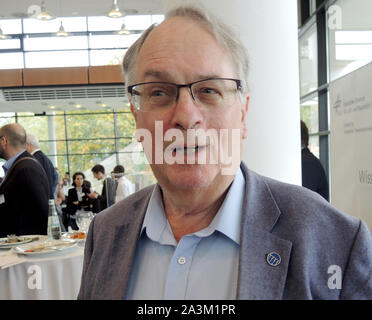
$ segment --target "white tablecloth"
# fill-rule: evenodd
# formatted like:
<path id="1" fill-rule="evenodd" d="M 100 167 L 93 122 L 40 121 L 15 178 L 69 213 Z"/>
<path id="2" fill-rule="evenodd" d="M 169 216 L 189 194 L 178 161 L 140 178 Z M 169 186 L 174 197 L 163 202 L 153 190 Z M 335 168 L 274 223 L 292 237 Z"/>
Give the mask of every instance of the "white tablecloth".
<path id="1" fill-rule="evenodd" d="M 26 261 L 20 264 L 15 265 L 5 269 L 0 269 L 0 299 L 15 300 L 76 300 L 79 291 L 82 271 L 84 246 L 81 243 L 77 246 L 61 252 L 35 256 L 26 256 Z"/>

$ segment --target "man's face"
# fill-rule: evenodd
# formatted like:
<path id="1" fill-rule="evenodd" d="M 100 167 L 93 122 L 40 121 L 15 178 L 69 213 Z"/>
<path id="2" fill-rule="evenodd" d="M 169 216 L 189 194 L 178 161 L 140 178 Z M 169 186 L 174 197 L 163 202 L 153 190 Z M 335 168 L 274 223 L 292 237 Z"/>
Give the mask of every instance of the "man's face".
<path id="1" fill-rule="evenodd" d="M 93 172 L 93 175 L 95 179 L 100 180 L 101 178 L 100 172 L 95 173 L 97 172 Z"/>
<path id="2" fill-rule="evenodd" d="M 1 132 L 0 130 L 0 157 L 1 158 L 5 160 L 7 160 L 7 158 L 5 150 L 5 143 L 6 143 L 5 139 L 6 139 Z"/>
<path id="3" fill-rule="evenodd" d="M 168 20 L 151 32 L 140 51 L 136 65 L 136 78 L 133 84 L 146 82 L 159 81 L 183 84 L 210 78 L 232 78 L 237 79 L 237 73 L 229 55 L 219 46 L 211 35 L 196 23 L 184 18 L 176 17 Z M 246 138 L 245 116 L 247 111 L 249 96 L 241 98 L 237 95 L 231 104 L 218 109 L 209 109 L 198 106 L 192 98 L 188 88 L 180 88 L 178 100 L 173 107 L 164 112 L 145 112 L 132 109 L 136 121 L 137 129 L 146 129 L 152 133 L 152 169 L 160 185 L 168 189 L 177 190 L 205 188 L 216 186 L 224 181 L 221 162 L 215 163 L 200 164 L 197 160 L 195 164 L 170 164 L 165 161 L 161 164 L 155 163 L 155 121 L 162 121 L 162 137 L 168 129 L 176 129 L 180 131 L 186 140 L 188 129 L 214 130 L 220 136 L 221 129 L 227 130 L 230 136 L 233 129 L 239 130 L 238 143 L 241 147 L 241 139 Z M 229 147 L 224 142 L 220 148 L 218 143 L 207 142 L 202 148 L 198 148 L 193 156 L 197 158 L 199 153 L 205 152 L 213 157 L 227 151 Z M 240 148 L 237 150 L 232 150 L 232 154 L 238 158 L 234 170 L 234 175 L 240 163 Z M 173 142 L 165 141 L 163 145 L 163 152 Z M 187 152 L 181 156 L 187 163 L 188 157 Z"/>

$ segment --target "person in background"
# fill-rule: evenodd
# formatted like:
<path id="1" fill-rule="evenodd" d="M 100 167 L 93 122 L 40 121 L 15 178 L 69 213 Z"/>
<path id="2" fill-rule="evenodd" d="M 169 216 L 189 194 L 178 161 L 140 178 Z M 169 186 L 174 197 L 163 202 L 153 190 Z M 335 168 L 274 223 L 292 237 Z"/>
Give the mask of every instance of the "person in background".
<path id="1" fill-rule="evenodd" d="M 323 198 L 329 201 L 329 186 L 327 177 L 324 169 L 319 159 L 311 153 L 308 147 L 309 141 L 309 136 L 308 129 L 304 121 L 301 120 L 301 144 L 302 152 L 301 150 L 302 168 L 302 186 L 320 194 Z"/>
<path id="2" fill-rule="evenodd" d="M 20 124 L 14 123 L 0 127 L 0 157 L 6 160 L 3 166 L 5 176 L 3 181 L 0 186 L 0 237 L 5 237 L 12 234 L 19 235 L 29 235 L 34 234 L 47 235 L 48 211 L 48 200 L 51 198 L 48 178 L 42 166 L 26 149 L 26 133 L 24 128 Z"/>
<path id="3" fill-rule="evenodd" d="M 109 207 L 115 203 L 115 196 L 117 184 L 115 180 L 114 180 L 110 177 L 106 177 L 105 174 L 105 169 L 102 165 L 98 164 L 91 169 L 92 173 L 93 171 L 93 176 L 98 180 L 102 180 L 103 182 L 103 186 L 101 194 L 100 194 L 96 192 L 92 192 L 89 196 L 91 199 L 98 199 L 99 201 L 99 207 L 100 205 L 99 211 L 101 211 Z"/>
<path id="4" fill-rule="evenodd" d="M 50 193 L 53 198 L 54 196 L 58 181 L 58 174 L 54 167 L 54 166 L 50 159 L 41 151 L 39 142 L 37 138 L 34 134 L 27 133 L 26 150 L 38 160 L 44 169 L 48 179 L 50 189 Z"/>
<path id="5" fill-rule="evenodd" d="M 82 210 L 91 211 L 91 202 L 88 195 L 92 192 L 89 188 L 83 186 L 85 175 L 81 172 L 75 172 L 73 176 L 73 188 L 69 189 L 67 200 L 67 204 L 66 211 L 68 215 L 68 219 L 69 221 L 68 225 L 74 230 L 78 230 L 79 229 L 76 223 L 76 212 Z"/>
<path id="6" fill-rule="evenodd" d="M 67 230 L 65 224 L 67 225 L 67 223 L 63 220 L 65 220 L 63 212 L 62 207 L 66 205 L 66 197 L 63 191 L 63 178 L 59 176 L 57 186 L 55 191 L 54 196 L 56 207 L 57 212 L 60 220 L 61 229 L 63 229 L 60 231 L 64 232 Z"/>
<path id="7" fill-rule="evenodd" d="M 68 190 L 70 189 L 71 185 L 71 181 L 70 174 L 69 172 L 65 172 L 65 175 L 63 179 L 63 190 L 66 197 L 68 194 Z"/>
<path id="8" fill-rule="evenodd" d="M 117 165 L 113 170 L 113 172 L 114 176 L 117 181 L 117 186 L 115 198 L 115 203 L 116 203 L 122 200 L 131 194 L 134 193 L 134 185 L 124 176 L 125 172 L 125 168 L 121 165 Z"/>
<path id="9" fill-rule="evenodd" d="M 241 300 L 372 299 L 372 240 L 368 227 L 363 221 L 340 212 L 321 197 L 306 188 L 274 180 L 250 170 L 242 160 L 244 139 L 248 138 L 249 74 L 247 53 L 241 41 L 230 28 L 205 8 L 182 6 L 173 9 L 166 14 L 162 23 L 150 26 L 125 53 L 123 64 L 126 90 L 131 110 L 136 122 L 136 138 L 142 141 L 143 148 L 158 183 L 140 190 L 94 217 L 86 239 L 82 277 L 78 299 L 189 300 Z M 217 139 L 194 139 L 196 129 L 202 138 L 213 131 Z M 247 150 L 247 154 L 253 154 L 255 150 Z M 229 154 L 230 161 L 223 160 Z"/>

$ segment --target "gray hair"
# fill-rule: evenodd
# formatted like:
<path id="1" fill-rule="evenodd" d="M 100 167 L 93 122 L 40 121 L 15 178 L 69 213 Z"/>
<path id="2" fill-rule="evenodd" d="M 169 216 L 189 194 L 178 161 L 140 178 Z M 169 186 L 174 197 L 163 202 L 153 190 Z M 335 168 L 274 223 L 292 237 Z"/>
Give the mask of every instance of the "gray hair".
<path id="1" fill-rule="evenodd" d="M 184 17 L 192 20 L 199 24 L 214 37 L 217 42 L 231 57 L 233 62 L 236 66 L 239 78 L 242 82 L 243 93 L 248 91 L 248 81 L 249 61 L 246 49 L 243 44 L 234 32 L 225 24 L 212 14 L 205 9 L 193 6 L 181 6 L 168 12 L 165 16 L 165 20 L 175 17 Z M 123 70 L 125 78 L 125 84 L 126 88 L 135 81 L 135 66 L 138 55 L 146 39 L 149 35 L 158 25 L 154 24 L 144 31 L 140 38 L 129 48 L 123 59 Z"/>
<path id="2" fill-rule="evenodd" d="M 34 134 L 28 133 L 27 134 L 27 138 L 26 142 L 31 145 L 37 148 L 40 148 L 40 145 L 38 139 Z"/>

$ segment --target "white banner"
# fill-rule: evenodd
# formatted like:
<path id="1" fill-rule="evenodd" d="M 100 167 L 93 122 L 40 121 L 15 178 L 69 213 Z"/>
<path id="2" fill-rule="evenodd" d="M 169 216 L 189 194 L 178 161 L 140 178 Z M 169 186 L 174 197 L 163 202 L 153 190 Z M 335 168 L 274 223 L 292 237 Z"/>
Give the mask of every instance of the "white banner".
<path id="1" fill-rule="evenodd" d="M 331 174 L 331 202 L 335 207 L 344 212 L 362 219 L 368 224 L 369 228 L 372 233 L 372 89 L 372 64 L 370 64 L 332 83 L 329 90 L 330 96 L 330 127 L 331 133 L 330 148 L 331 164 L 330 162 Z"/>

